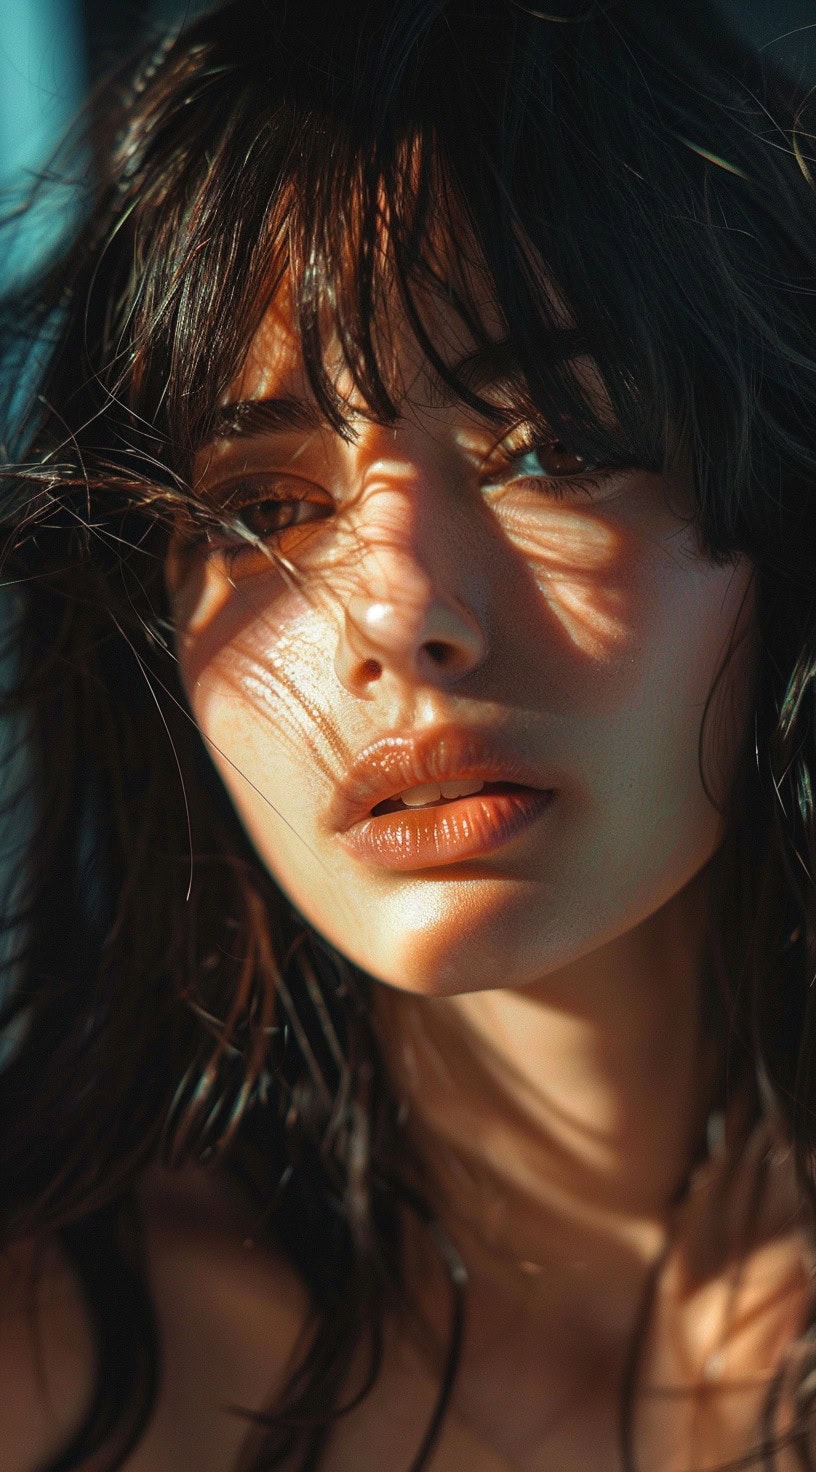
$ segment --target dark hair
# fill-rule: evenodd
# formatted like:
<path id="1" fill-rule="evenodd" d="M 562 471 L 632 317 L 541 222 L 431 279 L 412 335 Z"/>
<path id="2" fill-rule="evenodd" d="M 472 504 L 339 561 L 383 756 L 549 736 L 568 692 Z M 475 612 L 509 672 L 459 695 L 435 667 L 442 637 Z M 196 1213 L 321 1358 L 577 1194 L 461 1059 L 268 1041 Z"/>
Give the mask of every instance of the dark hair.
<path id="1" fill-rule="evenodd" d="M 94 166 L 82 222 L 66 251 L 4 303 L 1 381 L 7 390 L 3 576 L 8 595 L 8 821 L 25 816 L 7 895 L 3 1021 L 10 1041 L 0 1080 L 0 1218 L 3 1241 L 59 1233 L 86 1291 L 99 1346 L 97 1393 L 84 1425 L 48 1472 L 68 1472 L 99 1448 L 115 1468 L 145 1429 L 156 1393 L 160 1350 L 142 1262 L 132 1186 L 149 1159 L 219 1164 L 242 1175 L 309 1291 L 314 1319 L 290 1382 L 260 1428 L 252 1467 L 319 1466 L 353 1348 L 368 1344 L 374 1383 L 386 1308 L 401 1295 L 400 1218 L 406 1204 L 424 1218 L 421 1162 L 409 1160 L 367 1002 L 368 980 L 308 929 L 259 863 L 221 787 L 178 681 L 162 567 L 170 527 L 183 515 L 207 526 L 190 484 L 192 460 L 279 284 L 289 283 L 311 392 L 342 433 L 345 413 L 323 361 L 331 328 L 371 416 L 387 423 L 400 411 L 387 353 L 389 304 L 398 301 L 434 369 L 464 400 L 491 412 L 447 367 L 428 323 L 428 294 L 442 293 L 478 344 L 490 338 L 474 279 L 488 282 L 526 385 L 524 407 L 594 461 L 685 469 L 694 485 L 701 552 L 722 563 L 744 553 L 754 565 L 761 654 L 753 724 L 734 791 L 722 797 L 727 819 L 711 966 L 728 1075 L 774 1106 L 795 1149 L 800 1185 L 812 1212 L 816 1134 L 814 700 L 816 673 L 816 292 L 816 212 L 802 90 L 732 37 L 703 2 L 561 0 L 554 15 L 513 0 L 399 0 L 350 6 L 234 0 L 191 24 L 93 98 L 87 130 Z M 412 1466 L 427 1466 L 455 1371 L 463 1282 L 453 1245 L 439 1237 L 452 1282 L 452 1346 L 435 1413 Z M 594 358 L 615 414 L 602 413 L 564 356 L 545 350 L 567 314 L 576 345 Z M 811 1388 L 803 1375 L 795 1435 L 804 1467 Z M 767 1443 L 755 1460 L 771 1466 L 772 1386 Z M 636 1465 L 624 1407 L 624 1458 Z"/>

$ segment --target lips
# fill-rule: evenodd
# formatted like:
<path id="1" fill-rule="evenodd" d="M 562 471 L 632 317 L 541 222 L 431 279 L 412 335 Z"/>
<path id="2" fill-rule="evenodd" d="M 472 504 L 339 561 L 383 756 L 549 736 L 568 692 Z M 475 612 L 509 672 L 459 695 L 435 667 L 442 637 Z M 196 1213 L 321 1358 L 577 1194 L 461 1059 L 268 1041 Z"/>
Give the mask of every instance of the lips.
<path id="1" fill-rule="evenodd" d="M 409 734 L 384 736 L 361 752 L 338 790 L 328 817 L 328 829 L 353 858 L 370 868 L 410 872 L 442 868 L 485 857 L 520 837 L 549 812 L 557 789 L 552 777 L 513 750 L 509 733 L 489 729 L 448 725 Z M 403 793 L 410 797 L 433 795 L 435 800 L 415 806 L 397 801 Z M 465 794 L 446 799 L 441 789 L 460 783 Z"/>
<path id="2" fill-rule="evenodd" d="M 492 792 L 496 790 L 496 784 L 486 784 L 479 779 L 466 780 L 436 784 L 430 783 L 404 791 L 399 797 L 386 800 L 377 804 L 372 811 L 372 816 L 378 816 L 388 812 L 421 809 L 442 806 L 451 801 L 480 792 Z"/>

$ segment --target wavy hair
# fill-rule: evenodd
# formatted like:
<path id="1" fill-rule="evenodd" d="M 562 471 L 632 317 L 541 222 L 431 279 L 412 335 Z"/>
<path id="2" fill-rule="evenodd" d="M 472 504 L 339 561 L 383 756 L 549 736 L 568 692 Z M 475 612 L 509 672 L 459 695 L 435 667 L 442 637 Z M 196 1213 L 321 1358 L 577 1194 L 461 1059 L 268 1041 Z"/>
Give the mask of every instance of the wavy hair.
<path id="1" fill-rule="evenodd" d="M 773 1105 L 791 1142 L 810 1219 L 816 1211 L 816 894 L 816 728 L 816 204 L 804 90 L 736 40 L 703 0 L 561 0 L 553 15 L 516 0 L 393 0 L 329 7 L 312 0 L 232 0 L 191 23 L 98 90 L 85 120 L 94 168 L 70 246 L 1 305 L 5 464 L 0 465 L 3 582 L 7 587 L 5 824 L 15 846 L 4 905 L 2 1024 L 8 1041 L 0 1081 L 0 1242 L 58 1235 L 79 1275 L 97 1337 L 98 1386 L 85 1422 L 46 1472 L 121 1465 L 148 1423 L 160 1378 L 160 1345 L 146 1281 L 134 1185 L 148 1161 L 192 1162 L 239 1173 L 309 1292 L 312 1313 L 289 1384 L 257 1426 L 251 1469 L 319 1468 L 353 1349 L 369 1349 L 368 1389 L 379 1373 L 385 1312 L 403 1294 L 399 1221 L 407 1206 L 435 1233 L 451 1279 L 451 1344 L 433 1418 L 419 1434 L 412 1472 L 428 1467 L 454 1378 L 465 1295 L 461 1265 L 424 1206 L 367 1004 L 369 980 L 307 928 L 260 864 L 231 808 L 181 690 L 162 568 L 169 535 L 184 517 L 205 533 L 215 513 L 195 501 L 191 463 L 276 291 L 288 283 L 311 393 L 341 434 L 347 425 L 324 354 L 332 334 L 371 417 L 389 424 L 400 410 L 388 352 L 389 311 L 397 300 L 435 373 L 467 404 L 491 411 L 446 365 L 427 315 L 428 295 L 441 294 L 479 345 L 491 337 L 473 278 L 486 282 L 523 374 L 524 417 L 537 416 L 593 461 L 685 470 L 694 488 L 701 553 L 723 563 L 743 553 L 754 567 L 761 656 L 753 717 L 727 816 L 711 967 L 723 1057 L 760 1107 Z M 548 350 L 567 313 L 576 347 L 594 359 L 614 414 L 601 413 L 563 355 Z M 793 1437 L 805 1468 L 813 1384 L 803 1371 Z M 634 1468 L 632 1370 L 621 1418 L 624 1465 Z M 774 1466 L 773 1385 L 757 1465 Z"/>

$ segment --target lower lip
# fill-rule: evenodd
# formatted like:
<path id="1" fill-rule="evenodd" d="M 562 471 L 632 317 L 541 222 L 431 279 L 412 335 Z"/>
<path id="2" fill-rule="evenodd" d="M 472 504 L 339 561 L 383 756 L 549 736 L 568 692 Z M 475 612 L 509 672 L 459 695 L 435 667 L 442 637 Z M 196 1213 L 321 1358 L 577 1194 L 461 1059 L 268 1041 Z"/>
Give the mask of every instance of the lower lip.
<path id="1" fill-rule="evenodd" d="M 518 787 L 512 789 L 468 796 L 434 807 L 404 810 L 367 818 L 355 824 L 341 836 L 343 845 L 355 858 L 386 869 L 408 871 L 440 867 L 491 854 L 523 833 L 548 809 L 554 796 L 553 791 Z"/>

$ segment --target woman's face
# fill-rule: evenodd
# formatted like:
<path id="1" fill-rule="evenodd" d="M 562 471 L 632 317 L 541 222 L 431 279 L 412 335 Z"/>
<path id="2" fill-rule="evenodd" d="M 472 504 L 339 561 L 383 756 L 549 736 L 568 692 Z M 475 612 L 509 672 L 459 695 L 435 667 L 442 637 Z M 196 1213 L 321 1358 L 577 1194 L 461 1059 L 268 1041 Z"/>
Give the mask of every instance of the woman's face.
<path id="1" fill-rule="evenodd" d="M 701 732 L 707 699 L 729 647 L 739 644 L 706 717 L 702 767 L 716 794 L 727 791 L 748 717 L 751 676 L 751 579 L 747 562 L 717 567 L 700 555 L 685 488 L 646 471 L 587 469 L 565 445 L 482 418 L 445 393 L 422 359 L 407 328 L 395 339 L 400 382 L 404 385 L 400 422 L 390 429 L 353 417 L 351 439 L 318 422 L 287 309 L 281 302 L 269 313 L 226 400 L 222 432 L 198 457 L 195 475 L 199 497 L 229 510 L 236 534 L 172 543 L 167 576 L 178 629 L 178 653 L 191 707 L 238 812 L 265 865 L 311 924 L 368 973 L 404 989 L 431 994 L 529 984 L 635 927 L 679 893 L 717 850 L 722 824 L 700 778 Z M 446 355 L 484 396 L 511 410 L 514 389 L 504 350 L 483 361 L 454 321 L 443 323 Z M 343 368 L 337 367 L 336 385 L 356 408 Z"/>

